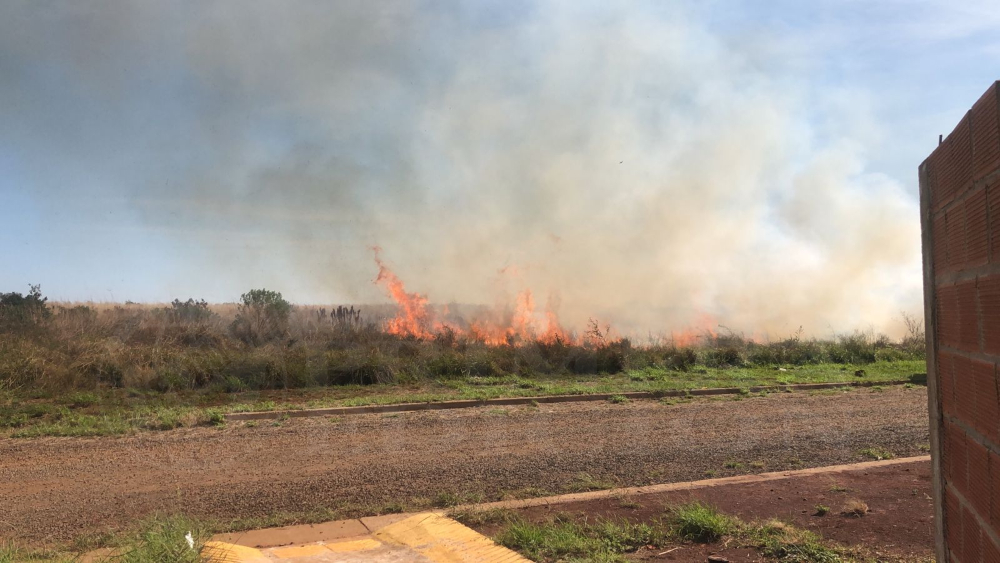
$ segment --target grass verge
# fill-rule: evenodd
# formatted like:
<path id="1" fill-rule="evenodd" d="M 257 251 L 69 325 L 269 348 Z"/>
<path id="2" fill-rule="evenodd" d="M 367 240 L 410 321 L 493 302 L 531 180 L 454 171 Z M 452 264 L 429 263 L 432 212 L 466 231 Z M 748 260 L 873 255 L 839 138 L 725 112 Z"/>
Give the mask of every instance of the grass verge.
<path id="1" fill-rule="evenodd" d="M 714 543 L 751 548 L 770 560 L 793 562 L 833 563 L 856 560 L 857 555 L 854 551 L 828 543 L 816 534 L 776 520 L 761 522 L 744 522 L 699 502 L 672 508 L 652 522 L 636 522 L 624 519 L 598 519 L 582 522 L 569 515 L 561 514 L 540 523 L 527 520 L 515 513 L 498 511 L 482 514 L 456 514 L 456 518 L 467 523 L 503 523 L 494 539 L 499 543 L 520 553 L 531 560 L 540 562 L 573 561 L 581 563 L 610 563 L 627 561 L 626 555 L 645 547 L 663 548 L 675 544 Z"/>
<path id="2" fill-rule="evenodd" d="M 678 391 L 702 388 L 773 386 L 806 383 L 827 383 L 853 380 L 852 367 L 839 364 L 816 364 L 778 369 L 771 367 L 714 368 L 701 366 L 687 371 L 647 368 L 608 375 L 568 375 L 528 377 L 513 375 L 481 377 L 472 375 L 456 379 L 441 379 L 409 384 L 347 385 L 298 389 L 232 392 L 213 390 L 161 392 L 137 389 L 108 389 L 60 394 L 18 391 L 0 391 L 0 434 L 18 438 L 53 436 L 95 436 L 118 435 L 141 431 L 160 431 L 183 427 L 224 425 L 224 413 L 389 404 L 512 397 L 535 397 L 544 395 Z M 901 360 L 866 364 L 866 381 L 908 380 L 924 369 L 924 361 Z"/>

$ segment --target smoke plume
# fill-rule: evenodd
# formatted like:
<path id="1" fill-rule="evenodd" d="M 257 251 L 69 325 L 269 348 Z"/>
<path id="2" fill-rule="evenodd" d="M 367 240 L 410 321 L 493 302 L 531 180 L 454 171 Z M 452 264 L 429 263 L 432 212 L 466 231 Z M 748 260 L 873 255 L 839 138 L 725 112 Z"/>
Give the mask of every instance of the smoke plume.
<path id="1" fill-rule="evenodd" d="M 0 85 L 1 117 L 17 131 L 22 148 L 60 146 L 63 168 L 88 185 L 88 199 L 117 210 L 162 253 L 148 259 L 170 261 L 162 298 L 194 296 L 231 300 L 250 287 L 266 286 L 298 302 L 386 302 L 371 247 L 411 290 L 436 303 L 497 303 L 512 309 L 523 290 L 557 310 L 562 325 L 580 331 L 592 317 L 625 333 L 665 333 L 691 325 L 721 325 L 756 336 L 786 336 L 801 327 L 815 335 L 870 326 L 895 333 L 900 310 L 920 311 L 919 216 L 913 189 L 869 168 L 865 147 L 875 122 L 863 95 L 812 83 L 779 39 L 759 34 L 723 35 L 685 5 L 563 2 L 403 2 L 119 2 L 57 3 L 42 11 L 32 2 L 9 5 L 0 27 L 0 65 L 24 76 L 23 82 Z M 79 184 L 52 176 L 37 162 L 37 188 L 47 201 L 78 197 Z M 25 85 L 45 79 L 60 99 L 33 95 Z"/>

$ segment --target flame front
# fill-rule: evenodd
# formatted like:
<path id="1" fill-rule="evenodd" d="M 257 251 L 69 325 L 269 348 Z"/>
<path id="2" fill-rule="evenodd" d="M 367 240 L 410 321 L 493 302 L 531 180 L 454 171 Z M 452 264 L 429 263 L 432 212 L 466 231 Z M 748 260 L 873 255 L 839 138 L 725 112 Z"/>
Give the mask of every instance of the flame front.
<path id="1" fill-rule="evenodd" d="M 518 293 L 512 306 L 503 306 L 488 310 L 468 322 L 454 323 L 437 319 L 426 295 L 407 292 L 403 282 L 381 259 L 379 247 L 374 247 L 375 260 L 379 270 L 375 283 L 382 285 L 398 306 L 396 316 L 386 322 L 385 329 L 389 334 L 428 340 L 446 332 L 490 345 L 514 345 L 527 342 L 581 344 L 601 346 L 622 338 L 607 326 L 601 327 L 593 318 L 591 329 L 582 336 L 577 336 L 565 330 L 561 324 L 557 313 L 558 300 L 551 295 L 543 312 L 537 310 L 533 293 L 529 288 Z M 676 347 L 689 347 L 717 337 L 718 320 L 709 314 L 701 313 L 691 327 L 670 333 L 670 340 Z M 444 308 L 442 318 L 449 316 L 448 309 Z M 511 267 L 502 269 L 501 273 L 507 272 Z"/>
<path id="2" fill-rule="evenodd" d="M 375 282 L 383 284 L 389 295 L 398 304 L 398 312 L 396 317 L 387 322 L 386 331 L 391 334 L 402 336 L 410 336 L 422 339 L 428 339 L 434 336 L 430 328 L 431 314 L 426 296 L 418 293 L 407 293 L 403 283 L 394 272 L 389 269 L 380 258 L 380 247 L 374 247 L 375 260 L 380 269 Z"/>
<path id="3" fill-rule="evenodd" d="M 508 313 L 493 311 L 484 317 L 473 320 L 467 328 L 436 320 L 427 296 L 417 293 L 409 293 L 400 279 L 381 259 L 379 247 L 374 247 L 375 259 L 380 271 L 374 283 L 382 285 L 398 307 L 396 316 L 386 322 L 385 331 L 391 334 L 428 340 L 448 329 L 456 334 L 492 345 L 500 345 L 534 341 L 549 343 L 562 342 L 571 343 L 575 340 L 560 324 L 554 305 L 554 300 L 550 299 L 544 312 L 536 311 L 534 297 L 530 289 L 523 290 L 516 297 L 513 310 Z"/>

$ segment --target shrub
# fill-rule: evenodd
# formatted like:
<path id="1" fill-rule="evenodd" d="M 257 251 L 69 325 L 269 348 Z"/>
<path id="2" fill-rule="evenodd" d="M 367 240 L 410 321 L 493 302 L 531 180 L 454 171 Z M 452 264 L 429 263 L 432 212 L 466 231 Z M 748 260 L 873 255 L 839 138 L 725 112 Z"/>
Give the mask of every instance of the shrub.
<path id="1" fill-rule="evenodd" d="M 177 323 L 195 323 L 204 322 L 212 319 L 215 315 L 209 308 L 208 303 L 204 300 L 197 301 L 190 298 L 186 301 L 181 301 L 176 299 L 171 303 L 171 307 L 164 310 L 164 314 L 170 322 Z"/>
<path id="2" fill-rule="evenodd" d="M 32 325 L 37 325 L 51 316 L 51 312 L 46 305 L 47 298 L 42 296 L 39 285 L 31 285 L 29 293 L 25 295 L 16 292 L 0 293 L 0 330 L 19 330 Z"/>
<path id="3" fill-rule="evenodd" d="M 237 316 L 233 324 L 233 329 L 238 338 L 249 344 L 256 345 L 284 337 L 288 331 L 288 319 L 292 308 L 291 304 L 282 297 L 281 293 L 264 289 L 255 289 L 243 294 L 241 298 Z"/>

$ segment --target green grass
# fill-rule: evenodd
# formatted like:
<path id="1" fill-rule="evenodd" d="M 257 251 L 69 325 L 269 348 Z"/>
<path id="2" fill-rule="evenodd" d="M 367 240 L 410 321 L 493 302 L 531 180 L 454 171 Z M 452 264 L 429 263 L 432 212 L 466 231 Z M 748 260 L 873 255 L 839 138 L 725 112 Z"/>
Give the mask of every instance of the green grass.
<path id="1" fill-rule="evenodd" d="M 517 551 L 533 561 L 544 562 L 568 561 L 592 563 L 626 562 L 626 555 L 646 546 L 654 546 L 661 550 L 666 546 L 685 542 L 706 543 L 723 542 L 727 545 L 753 548 L 770 560 L 790 562 L 835 563 L 854 559 L 853 554 L 847 550 L 826 544 L 820 536 L 776 520 L 747 523 L 699 502 L 676 507 L 649 522 L 643 522 L 614 518 L 579 519 L 563 513 L 541 522 L 530 521 L 514 512 L 469 513 L 457 515 L 460 520 L 472 525 L 503 524 L 494 538 L 500 544 Z"/>
<path id="2" fill-rule="evenodd" d="M 859 454 L 873 460 L 887 460 L 892 459 L 896 456 L 892 452 L 884 448 L 875 446 L 877 447 L 870 447 L 859 450 Z"/>
<path id="3" fill-rule="evenodd" d="M 77 559 L 73 556 L 49 550 L 39 550 L 23 548 L 8 543 L 0 542 L 0 563 L 70 563 Z"/>
<path id="4" fill-rule="evenodd" d="M 433 380 L 424 382 L 369 385 L 348 385 L 285 390 L 228 392 L 213 390 L 160 392 L 131 389 L 110 389 L 54 395 L 38 392 L 0 391 L 0 433 L 15 437 L 120 435 L 139 431 L 162 430 L 202 425 L 222 425 L 224 413 L 444 401 L 451 400 L 574 394 L 681 391 L 702 388 L 737 387 L 744 390 L 756 386 L 787 384 L 850 381 L 853 377 L 850 366 L 839 364 L 815 364 L 778 371 L 770 367 L 717 368 L 699 367 L 686 371 L 649 368 L 610 375 L 570 375 L 525 377 L 514 375 Z M 924 369 L 923 361 L 902 361 L 867 363 L 867 381 L 903 380 Z M 685 402 L 684 398 L 668 399 L 667 404 Z"/>
<path id="5" fill-rule="evenodd" d="M 670 516 L 670 522 L 673 530 L 678 537 L 687 540 L 702 543 L 711 543 L 717 541 L 735 529 L 737 521 L 727 516 L 722 514 L 715 509 L 704 504 L 695 502 L 674 508 Z"/>

